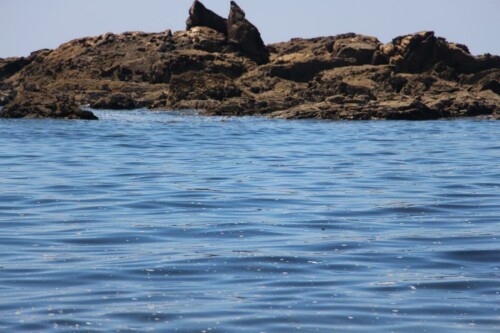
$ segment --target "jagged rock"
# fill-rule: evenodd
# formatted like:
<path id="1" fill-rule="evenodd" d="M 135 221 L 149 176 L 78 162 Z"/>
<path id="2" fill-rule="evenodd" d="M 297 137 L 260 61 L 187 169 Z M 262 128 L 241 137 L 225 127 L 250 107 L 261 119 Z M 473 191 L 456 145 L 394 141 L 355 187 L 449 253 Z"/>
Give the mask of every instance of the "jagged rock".
<path id="1" fill-rule="evenodd" d="M 345 38 L 341 38 L 335 41 L 333 45 L 333 56 L 341 58 L 352 58 L 356 60 L 356 64 L 359 65 L 371 64 L 374 56 L 375 52 L 379 50 L 380 46 L 382 45 L 377 38 L 359 35 L 354 36 Z"/>
<path id="2" fill-rule="evenodd" d="M 18 94 L 15 99 L 5 106 L 0 112 L 0 118 L 51 118 L 74 119 L 97 120 L 98 118 L 90 111 L 81 110 L 80 108 L 75 102 L 65 98 L 58 98 L 39 93 L 23 93 Z"/>
<path id="3" fill-rule="evenodd" d="M 28 64 L 29 64 L 29 60 L 27 58 L 21 57 L 19 58 L 12 58 L 0 59 L 0 80 L 8 78 L 13 75 L 19 71 Z"/>
<path id="4" fill-rule="evenodd" d="M 467 47 L 461 44 L 449 43 L 444 39 L 435 37 L 434 31 L 426 31 L 418 33 L 395 38 L 392 42 L 380 48 L 383 55 L 389 58 L 390 63 L 396 66 L 399 71 L 411 73 L 417 73 L 429 70 L 437 64 L 442 63 L 462 73 L 470 73 L 493 68 L 500 68 L 500 57 L 496 56 L 487 55 L 480 57 L 475 57 L 471 55 Z"/>
<path id="5" fill-rule="evenodd" d="M 0 58 L 0 80 L 4 80 L 15 74 L 34 61 L 38 62 L 50 52 L 51 50 L 43 49 L 38 51 L 33 52 L 27 57 L 15 57 L 3 59 Z"/>
<path id="6" fill-rule="evenodd" d="M 174 39 L 176 45 L 176 49 L 192 49 L 210 52 L 223 52 L 230 50 L 225 35 L 209 27 L 198 26 L 186 31 L 175 32 Z"/>
<path id="7" fill-rule="evenodd" d="M 487 82 L 481 87 L 481 91 L 490 90 L 495 93 L 495 94 L 500 95 L 500 82 L 496 80 L 492 80 Z"/>
<path id="8" fill-rule="evenodd" d="M 379 110 L 380 118 L 383 118 L 391 120 L 433 120 L 443 118 L 449 115 L 449 112 L 438 110 L 434 110 L 430 108 L 425 104 L 419 101 L 414 101 L 409 104 L 401 103 L 401 105 L 393 107 L 390 111 L 384 110 Z"/>
<path id="9" fill-rule="evenodd" d="M 374 65 L 385 65 L 389 63 L 389 61 L 388 57 L 378 50 L 374 52 L 371 60 L 371 64 Z"/>
<path id="10" fill-rule="evenodd" d="M 179 75 L 175 75 L 172 79 L 172 83 L 175 87 L 169 97 L 173 104 L 179 103 L 185 100 L 211 100 L 220 101 L 234 97 L 240 97 L 242 93 L 240 89 L 236 87 L 230 78 L 222 74 L 210 74 L 204 75 L 200 73 L 192 72 L 186 72 Z"/>
<path id="11" fill-rule="evenodd" d="M 217 31 L 225 35 L 229 34 L 228 33 L 227 26 L 227 20 L 218 15 L 212 11 L 206 8 L 202 3 L 197 0 L 195 0 L 189 11 L 189 17 L 186 22 L 186 30 L 189 30 L 195 27 L 207 27 Z"/>
<path id="12" fill-rule="evenodd" d="M 112 95 L 99 98 L 98 100 L 90 104 L 90 107 L 96 109 L 122 110 L 131 110 L 139 108 L 142 106 L 137 100 L 129 96 L 122 94 L 112 94 Z"/>
<path id="13" fill-rule="evenodd" d="M 409 119 L 416 120 L 458 117 L 483 117 L 500 119 L 500 74 L 499 57 L 491 55 L 472 56 L 465 46 L 448 42 L 429 31 L 397 38 L 384 46 L 375 38 L 352 33 L 311 39 L 295 39 L 265 47 L 257 29 L 246 20 L 244 12 L 234 3 L 227 23 L 228 35 L 208 26 L 192 26 L 188 31 L 151 33 L 131 32 L 76 39 L 62 45 L 58 49 L 35 52 L 25 59 L 0 59 L 0 104 L 8 105 L 1 113 L 1 117 L 41 117 L 94 119 L 92 114 L 80 110 L 77 105 L 89 105 L 95 108 L 114 109 L 152 108 L 167 109 L 195 108 L 207 115 L 262 115 L 285 118 L 350 119 Z"/>
<path id="14" fill-rule="evenodd" d="M 340 67 L 351 66 L 356 64 L 356 60 L 352 58 L 306 58 L 300 59 L 294 59 L 293 61 L 279 62 L 268 65 L 270 75 L 279 77 L 288 80 L 299 82 L 309 82 L 319 73 L 325 70 Z"/>
<path id="15" fill-rule="evenodd" d="M 227 24 L 228 36 L 229 42 L 234 44 L 246 55 L 259 64 L 263 64 L 269 62 L 269 52 L 266 47 L 257 28 L 247 20 L 245 12 L 233 1 L 231 1 L 231 8 Z"/>

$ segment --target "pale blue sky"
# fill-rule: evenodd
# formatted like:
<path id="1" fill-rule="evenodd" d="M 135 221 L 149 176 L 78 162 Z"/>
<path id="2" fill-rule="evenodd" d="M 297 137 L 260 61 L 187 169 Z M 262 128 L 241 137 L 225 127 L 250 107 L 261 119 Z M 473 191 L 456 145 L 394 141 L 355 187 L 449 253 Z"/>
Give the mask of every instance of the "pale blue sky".
<path id="1" fill-rule="evenodd" d="M 247 12 L 247 17 L 258 26 L 266 43 L 284 41 L 294 37 L 312 37 L 354 32 L 376 36 L 384 43 L 397 36 L 424 30 L 432 30 L 451 41 L 467 44 L 473 54 L 491 53 L 500 55 L 500 0 L 354 0 L 238 0 L 239 5 Z M 0 0 L 0 57 L 28 55 L 32 51 L 44 48 L 54 48 L 62 43 L 78 37 L 99 35 L 106 32 L 142 31 L 155 32 L 171 29 L 175 31 L 184 29 L 187 12 L 193 0 Z M 227 16 L 230 0 L 204 0 L 205 5 L 223 16 Z"/>

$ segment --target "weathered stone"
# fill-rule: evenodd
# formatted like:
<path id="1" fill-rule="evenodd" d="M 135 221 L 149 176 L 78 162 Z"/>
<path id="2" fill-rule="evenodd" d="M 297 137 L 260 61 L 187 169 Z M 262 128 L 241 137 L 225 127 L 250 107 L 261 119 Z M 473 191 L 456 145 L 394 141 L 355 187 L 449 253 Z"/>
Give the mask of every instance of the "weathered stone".
<path id="1" fill-rule="evenodd" d="M 500 69 L 500 57 L 488 55 L 477 57 L 472 56 L 466 46 L 460 44 L 448 43 L 445 39 L 435 37 L 434 31 L 426 31 L 415 34 L 397 37 L 390 43 L 381 47 L 382 54 L 389 58 L 390 63 L 396 66 L 397 69 L 402 72 L 415 73 L 423 72 L 429 70 L 440 62 L 456 70 L 461 73 L 470 73 L 495 68 Z"/>
<path id="2" fill-rule="evenodd" d="M 135 99 L 129 96 L 122 94 L 114 94 L 100 98 L 95 102 L 90 104 L 90 107 L 96 109 L 124 110 L 129 110 L 136 109 L 141 107 L 140 103 Z"/>
<path id="3" fill-rule="evenodd" d="M 27 58 L 21 57 L 19 58 L 12 58 L 0 59 L 0 80 L 8 78 L 13 75 L 19 71 L 28 64 L 29 64 L 29 60 Z"/>
<path id="4" fill-rule="evenodd" d="M 73 101 L 69 99 L 50 96 L 44 94 L 24 93 L 19 93 L 16 98 L 4 107 L 0 112 L 0 118 L 51 118 L 74 119 L 94 120 L 98 119 L 92 112 L 83 110 Z"/>
<path id="5" fill-rule="evenodd" d="M 139 108 L 174 109 L 190 108 L 199 109 L 206 115 L 266 115 L 270 117 L 365 120 L 370 119 L 398 119 L 419 120 L 458 117 L 477 117 L 500 118 L 500 57 L 491 55 L 473 56 L 464 45 L 449 43 L 430 31 L 396 38 L 384 46 L 375 38 L 352 33 L 308 39 L 298 38 L 264 47 L 259 31 L 245 18 L 245 14 L 233 1 L 225 35 L 219 21 L 218 27 L 206 16 L 208 11 L 195 2 L 191 11 L 193 15 L 187 31 L 152 33 L 132 32 L 77 39 L 64 44 L 54 50 L 42 50 L 22 59 L 0 59 L 0 104 L 6 105 L 0 117 L 38 117 L 95 119 L 91 112 L 79 110 L 78 104 L 104 109 L 130 109 Z"/>
<path id="6" fill-rule="evenodd" d="M 290 62 L 276 63 L 268 65 L 269 72 L 272 76 L 276 76 L 281 78 L 298 82 L 309 82 L 320 72 L 329 69 L 354 65 L 357 61 L 352 58 L 342 59 L 344 58 L 304 58 L 306 59 L 296 60 Z"/>
<path id="7" fill-rule="evenodd" d="M 228 37 L 229 42 L 234 44 L 246 55 L 259 64 L 263 64 L 269 62 L 269 52 L 266 47 L 257 28 L 247 20 L 245 12 L 233 1 L 231 1 L 231 7 L 227 25 Z"/>
<path id="8" fill-rule="evenodd" d="M 359 35 L 356 35 L 351 37 L 338 39 L 333 45 L 333 56 L 341 58 L 351 58 L 355 59 L 358 65 L 371 64 L 373 59 L 374 55 L 378 50 L 381 45 L 377 38 Z"/>
<path id="9" fill-rule="evenodd" d="M 481 88 L 482 91 L 489 90 L 490 90 L 495 93 L 495 94 L 500 95 L 500 85 L 499 81 L 495 80 L 493 80 L 486 82 Z"/>
<path id="10" fill-rule="evenodd" d="M 228 33 L 227 28 L 227 20 L 218 15 L 212 11 L 206 8 L 202 3 L 197 0 L 195 0 L 189 11 L 189 17 L 186 22 L 186 30 L 189 30 L 195 27 L 207 27 L 215 30 L 225 35 Z"/>

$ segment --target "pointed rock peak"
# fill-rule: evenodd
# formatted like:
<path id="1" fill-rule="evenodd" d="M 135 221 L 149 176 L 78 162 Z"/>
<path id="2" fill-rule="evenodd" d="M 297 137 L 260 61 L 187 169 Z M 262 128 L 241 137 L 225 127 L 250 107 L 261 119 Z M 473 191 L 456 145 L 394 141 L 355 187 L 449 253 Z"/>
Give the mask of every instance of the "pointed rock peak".
<path id="1" fill-rule="evenodd" d="M 244 54 L 257 63 L 261 64 L 269 62 L 269 52 L 266 47 L 257 28 L 250 22 L 246 18 L 245 12 L 233 1 L 231 1 L 231 6 L 229 16 L 227 23 L 228 41 L 233 44 Z"/>
<path id="2" fill-rule="evenodd" d="M 244 20 L 246 16 L 245 12 L 241 9 L 235 1 L 231 1 L 230 5 L 231 7 L 229 16 L 236 20 Z"/>
<path id="3" fill-rule="evenodd" d="M 195 0 L 189 11 L 189 17 L 186 22 L 186 29 L 188 30 L 195 27 L 201 26 L 211 28 L 227 36 L 227 20 L 218 15 L 212 11 L 208 9 L 199 1 Z"/>

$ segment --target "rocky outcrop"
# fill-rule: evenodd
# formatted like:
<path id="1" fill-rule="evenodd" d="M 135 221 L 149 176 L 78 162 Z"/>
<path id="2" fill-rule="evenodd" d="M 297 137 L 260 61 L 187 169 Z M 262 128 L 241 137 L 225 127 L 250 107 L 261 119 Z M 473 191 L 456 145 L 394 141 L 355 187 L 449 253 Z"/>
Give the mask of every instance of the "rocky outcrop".
<path id="1" fill-rule="evenodd" d="M 96 120 L 98 119 L 92 112 L 83 110 L 74 102 L 64 97 L 54 97 L 39 93 L 33 93 L 23 92 L 18 94 L 16 98 L 4 108 L 0 113 L 0 118 L 49 118 L 72 119 L 77 119 Z"/>
<path id="2" fill-rule="evenodd" d="M 97 99 L 96 101 L 89 104 L 89 107 L 96 109 L 123 110 L 128 110 L 137 109 L 142 107 L 141 103 L 136 100 L 128 95 L 121 94 L 120 92 L 116 94 L 111 94 Z"/>
<path id="3" fill-rule="evenodd" d="M 373 60 L 375 54 L 379 49 L 382 44 L 381 44 L 377 38 L 373 37 L 358 35 L 349 35 L 342 38 L 338 38 L 333 44 L 333 48 L 332 52 L 334 56 L 339 58 L 356 59 L 356 65 L 362 65 L 371 64 Z"/>
<path id="4" fill-rule="evenodd" d="M 13 75 L 19 71 L 28 64 L 31 62 L 26 58 L 24 57 L 20 57 L 18 58 L 14 58 L 0 59 L 0 80 L 8 78 Z"/>
<path id="5" fill-rule="evenodd" d="M 395 38 L 391 43 L 381 47 L 382 54 L 389 58 L 390 63 L 396 66 L 398 70 L 404 72 L 417 73 L 429 70 L 434 66 L 439 63 L 443 64 L 461 73 L 471 73 L 500 67 L 500 57 L 488 55 L 480 57 L 475 57 L 471 55 L 467 47 L 464 45 L 453 43 L 448 43 L 445 39 L 436 37 L 433 31 L 427 31 Z"/>
<path id="6" fill-rule="evenodd" d="M 195 27 L 207 27 L 219 32 L 227 36 L 228 32 L 227 27 L 227 20 L 221 17 L 205 7 L 202 3 L 197 0 L 195 0 L 189 11 L 189 17 L 186 22 L 186 30 L 189 30 Z"/>
<path id="7" fill-rule="evenodd" d="M 261 37 L 260 33 L 256 27 L 246 19 L 246 13 L 233 1 L 231 1 L 231 7 L 227 25 L 229 43 L 232 43 L 246 55 L 259 64 L 263 64 L 269 62 L 269 53 Z"/>
<path id="8" fill-rule="evenodd" d="M 399 37 L 384 46 L 377 38 L 352 33 L 308 39 L 297 38 L 286 42 L 265 46 L 257 29 L 245 19 L 245 13 L 233 2 L 230 17 L 222 30 L 220 21 L 197 0 L 191 8 L 187 31 L 153 33 L 131 32 L 78 39 L 64 44 L 54 50 L 42 50 L 24 58 L 0 59 L 0 105 L 7 105 L 0 113 L 0 117 L 94 118 L 90 112 L 80 110 L 78 104 L 100 109 L 124 109 L 147 108 L 166 110 L 177 109 L 199 109 L 202 114 L 231 116 L 254 115 L 293 119 L 311 118 L 322 119 L 394 119 L 421 120 L 460 117 L 477 117 L 500 118 L 500 57 L 491 55 L 472 56 L 466 46 L 448 42 L 428 31 Z"/>

